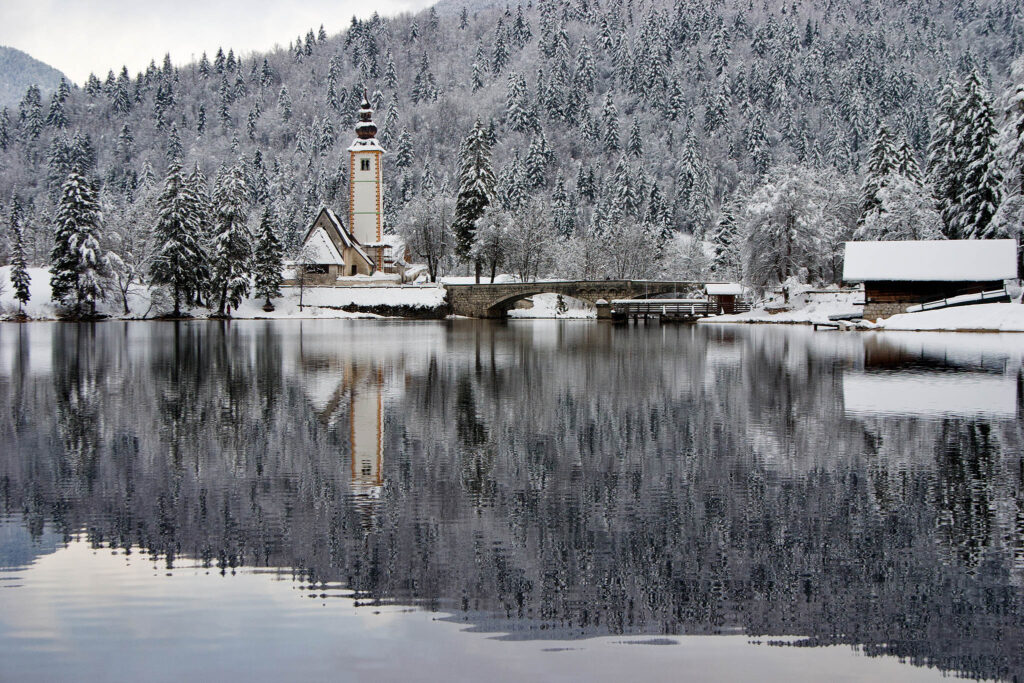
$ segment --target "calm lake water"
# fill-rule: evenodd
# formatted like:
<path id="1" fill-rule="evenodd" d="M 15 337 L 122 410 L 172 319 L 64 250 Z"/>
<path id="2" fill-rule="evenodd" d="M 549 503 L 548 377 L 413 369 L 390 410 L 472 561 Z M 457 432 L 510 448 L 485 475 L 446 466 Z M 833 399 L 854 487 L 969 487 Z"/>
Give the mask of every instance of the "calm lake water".
<path id="1" fill-rule="evenodd" d="M 0 325 L 0 680 L 359 680 L 916 679 L 950 675 L 1004 679 L 1024 674 L 1024 490 L 1022 337 L 1009 335 L 857 334 L 755 326 L 619 326 L 586 322 L 377 322 L 358 320 Z"/>

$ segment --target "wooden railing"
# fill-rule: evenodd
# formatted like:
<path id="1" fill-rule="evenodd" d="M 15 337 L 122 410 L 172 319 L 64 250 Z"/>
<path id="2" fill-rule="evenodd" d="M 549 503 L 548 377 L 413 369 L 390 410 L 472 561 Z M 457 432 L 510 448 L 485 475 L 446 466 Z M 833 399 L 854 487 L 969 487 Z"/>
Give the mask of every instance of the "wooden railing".
<path id="1" fill-rule="evenodd" d="M 618 318 L 641 317 L 657 317 L 690 318 L 711 316 L 720 314 L 720 307 L 717 302 L 701 299 L 631 299 L 627 300 L 615 300 L 611 302 L 611 308 L 612 316 Z"/>

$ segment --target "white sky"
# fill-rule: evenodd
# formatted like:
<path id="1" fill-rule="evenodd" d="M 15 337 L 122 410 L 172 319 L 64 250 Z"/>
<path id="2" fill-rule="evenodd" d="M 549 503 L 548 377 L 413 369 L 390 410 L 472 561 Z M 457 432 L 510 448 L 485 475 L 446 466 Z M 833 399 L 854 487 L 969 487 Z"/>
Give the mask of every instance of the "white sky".
<path id="1" fill-rule="evenodd" d="M 117 73 L 123 63 L 133 76 L 153 59 L 160 63 L 164 54 L 170 52 L 173 63 L 180 65 L 199 57 L 204 50 L 212 57 L 218 47 L 233 48 L 237 56 L 270 49 L 276 44 L 286 46 L 299 35 L 323 25 L 330 36 L 348 27 L 352 16 L 369 17 L 375 10 L 384 16 L 421 9 L 433 4 L 433 0 L 375 0 L 369 3 L 350 0 L 175 0 L 162 2 L 151 0 L 0 0 L 0 44 L 16 48 L 62 71 L 80 86 L 92 71 L 102 79 L 111 68 Z"/>

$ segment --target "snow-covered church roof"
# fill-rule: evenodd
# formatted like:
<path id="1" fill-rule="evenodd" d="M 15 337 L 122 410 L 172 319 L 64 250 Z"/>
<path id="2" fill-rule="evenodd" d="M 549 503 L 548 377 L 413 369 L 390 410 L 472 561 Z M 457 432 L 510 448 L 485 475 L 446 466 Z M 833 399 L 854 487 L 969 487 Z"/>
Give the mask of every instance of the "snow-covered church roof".
<path id="1" fill-rule="evenodd" d="M 843 280 L 849 282 L 880 281 L 995 281 L 1017 278 L 1017 247 L 1015 239 L 1002 240 L 871 241 L 846 242 L 845 249 Z"/>
<path id="2" fill-rule="evenodd" d="M 315 264 L 344 265 L 344 259 L 333 242 L 322 227 L 316 226 L 306 239 L 304 247 L 304 257 L 307 262 Z"/>

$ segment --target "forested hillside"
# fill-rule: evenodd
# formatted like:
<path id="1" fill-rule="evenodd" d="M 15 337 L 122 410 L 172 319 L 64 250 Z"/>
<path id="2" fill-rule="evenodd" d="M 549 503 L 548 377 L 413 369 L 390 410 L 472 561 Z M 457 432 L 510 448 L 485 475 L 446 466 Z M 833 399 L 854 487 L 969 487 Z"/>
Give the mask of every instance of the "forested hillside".
<path id="1" fill-rule="evenodd" d="M 364 88 L 386 149 L 386 223 L 416 238 L 417 217 L 437 213 L 440 200 L 454 200 L 476 163 L 487 165 L 495 178 L 486 189 L 491 212 L 481 224 L 539 248 L 522 275 L 611 276 L 659 274 L 741 276 L 759 286 L 791 277 L 827 281 L 836 279 L 838 245 L 848 237 L 999 236 L 1019 230 L 1020 144 L 1023 100 L 1010 97 L 1023 78 L 1011 76 L 1011 62 L 1024 51 L 1024 20 L 1015 1 L 833 0 L 823 3 L 678 0 L 562 0 L 471 10 L 438 11 L 353 22 L 339 35 L 313 30 L 277 52 L 240 57 L 225 44 L 190 65 L 156 61 L 141 75 L 116 68 L 76 89 L 61 89 L 47 102 L 31 89 L 18 106 L 0 113 L 0 196 L 5 220 L 15 214 L 29 263 L 48 262 L 61 186 L 76 167 L 98 187 L 104 218 L 100 242 L 144 273 L 156 247 L 146 231 L 157 222 L 157 201 L 173 158 L 204 187 L 223 165 L 241 164 L 249 190 L 247 214 L 253 227 L 267 208 L 286 250 L 294 250 L 304 228 L 322 204 L 345 211 L 347 152 Z M 452 251 L 484 261 L 496 255 L 463 231 L 458 241 L 445 238 L 440 270 L 465 267 Z M 975 164 L 972 181 L 944 153 L 988 159 L 992 172 Z M 967 209 L 967 183 L 983 182 L 998 195 L 975 200 L 985 207 Z M 936 124 L 959 130 L 969 118 L 988 134 L 936 137 Z M 878 216 L 899 216 L 897 227 Z M 771 251 L 784 243 L 787 256 Z"/>
<path id="2" fill-rule="evenodd" d="M 14 106 L 22 99 L 28 86 L 34 84 L 39 86 L 47 93 L 54 91 L 63 75 L 60 71 L 34 58 L 22 51 L 6 46 L 0 46 L 0 106 Z"/>

